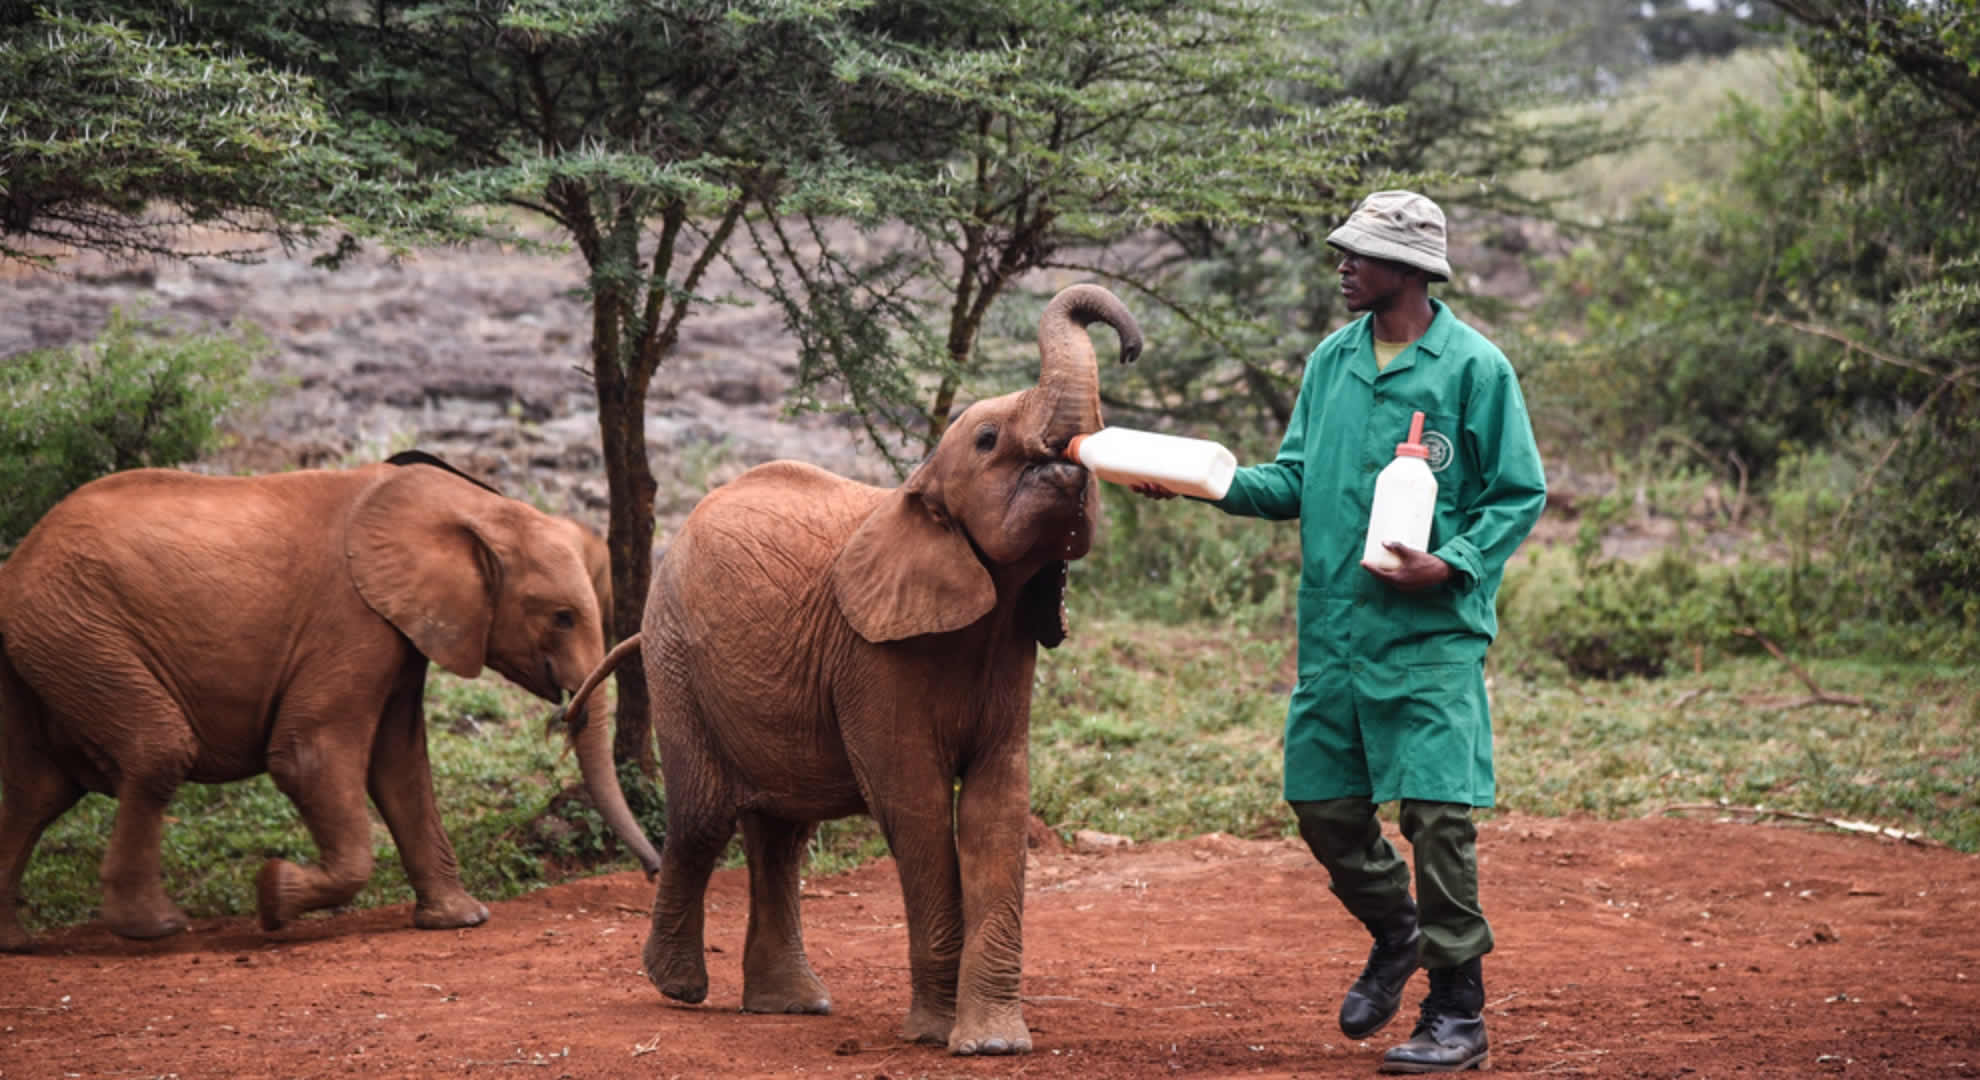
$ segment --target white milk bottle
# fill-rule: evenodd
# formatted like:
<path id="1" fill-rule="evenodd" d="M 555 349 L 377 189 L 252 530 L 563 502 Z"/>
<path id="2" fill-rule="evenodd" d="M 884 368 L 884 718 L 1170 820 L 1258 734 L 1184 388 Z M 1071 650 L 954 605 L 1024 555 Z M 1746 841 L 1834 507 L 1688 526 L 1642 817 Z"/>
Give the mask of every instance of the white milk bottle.
<path id="1" fill-rule="evenodd" d="M 1073 437 L 1065 456 L 1091 470 L 1103 480 L 1127 486 L 1145 483 L 1155 484 L 1177 494 L 1220 500 L 1227 493 L 1237 465 L 1233 454 L 1223 446 L 1213 441 L 1118 427 L 1104 427 L 1094 432 Z"/>
<path id="2" fill-rule="evenodd" d="M 1363 554 L 1363 563 L 1386 569 L 1397 569 L 1402 562 L 1384 546 L 1387 541 L 1398 541 L 1418 550 L 1427 550 L 1435 508 L 1438 484 L 1428 464 L 1428 450 L 1421 440 L 1425 416 L 1419 411 L 1413 414 L 1408 440 L 1396 446 L 1396 457 L 1378 473 L 1375 483 L 1369 524 Z"/>

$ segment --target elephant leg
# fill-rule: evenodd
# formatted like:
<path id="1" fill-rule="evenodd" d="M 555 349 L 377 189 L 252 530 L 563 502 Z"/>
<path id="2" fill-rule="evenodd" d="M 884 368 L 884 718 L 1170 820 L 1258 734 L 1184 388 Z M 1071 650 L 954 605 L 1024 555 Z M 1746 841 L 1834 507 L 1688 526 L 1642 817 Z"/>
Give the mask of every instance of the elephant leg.
<path id="1" fill-rule="evenodd" d="M 161 851 L 165 813 L 182 775 L 132 775 L 127 772 L 118 786 L 112 831 L 100 871 L 103 893 L 102 915 L 109 928 L 123 937 L 144 940 L 160 938 L 184 931 L 190 923 L 164 890 Z"/>
<path id="2" fill-rule="evenodd" d="M 33 851 L 44 830 L 77 802 L 85 790 L 25 740 L 15 736 L 12 746 L 0 747 L 0 951 L 22 951 L 32 944 L 29 936 L 19 920 L 20 886 Z"/>
<path id="3" fill-rule="evenodd" d="M 165 813 L 178 787 L 189 774 L 198 753 L 197 741 L 182 710 L 164 689 L 154 684 L 126 688 L 127 699 L 117 700 L 108 681 L 69 704 L 75 715 L 120 716 L 124 722 L 99 732 L 98 751 L 117 766 L 112 782 L 118 803 L 100 873 L 103 892 L 102 917 L 115 933 L 134 939 L 153 939 L 181 932 L 189 926 L 187 918 L 167 894 L 163 882 L 161 850 Z"/>
<path id="4" fill-rule="evenodd" d="M 373 862 L 365 800 L 369 730 L 363 742 L 351 746 L 348 732 L 339 732 L 316 720 L 278 720 L 278 731 L 289 730 L 271 743 L 268 770 L 277 787 L 295 804 L 318 849 L 319 863 L 304 866 L 279 858 L 267 860 L 257 877 L 257 905 L 262 928 L 277 930 L 305 912 L 346 903 L 358 893 L 368 879 Z"/>
<path id="5" fill-rule="evenodd" d="M 435 800 L 422 705 L 425 663 L 414 664 L 387 706 L 371 750 L 367 782 L 369 794 L 391 832 L 416 899 L 412 922 L 420 929 L 448 929 L 480 925 L 488 920 L 488 910 L 461 885 L 457 857 L 443 826 Z"/>
<path id="6" fill-rule="evenodd" d="M 799 892 L 800 871 L 805 846 L 813 830 L 812 824 L 786 821 L 756 813 L 744 813 L 742 823 L 750 881 L 751 899 L 743 967 L 743 1010 L 748 1012 L 828 1014 L 831 1010 L 830 996 L 809 964 L 803 947 Z"/>
<path id="7" fill-rule="evenodd" d="M 163 888 L 161 848 L 166 808 L 198 758 L 198 743 L 181 707 L 149 671 L 126 657 L 76 650 L 62 659 L 76 671 L 89 671 L 94 677 L 61 679 L 62 708 L 49 709 L 48 721 L 84 735 L 86 748 L 118 803 L 99 874 L 102 891 L 101 916 L 108 927 L 122 936 L 138 939 L 160 938 L 185 930 L 190 923 Z M 57 774 L 61 767 L 30 748 L 30 741 L 15 734 L 0 755 L 9 759 L 1 779 L 11 800 L 17 782 L 26 795 L 49 781 L 29 773 Z M 23 803 L 23 822 L 39 816 L 30 809 L 38 804 L 53 819 L 56 799 L 65 797 L 64 810 L 78 798 L 61 786 Z M 10 667 L 4 696 L 6 712 L 31 707 L 19 676 Z M 40 830 L 22 829 L 21 864 Z M 4 832 L 11 840 L 15 825 L 10 809 Z"/>
<path id="8" fill-rule="evenodd" d="M 705 1000 L 709 986 L 704 951 L 705 890 L 715 865 L 734 832 L 735 820 L 728 803 L 708 800 L 686 783 L 676 784 L 676 769 L 667 768 L 668 828 L 663 846 L 649 937 L 641 957 L 647 976 L 665 997 L 692 1004 Z"/>
<path id="9" fill-rule="evenodd" d="M 1022 917 L 1029 787 L 1025 744 L 1020 739 L 1014 747 L 971 769 L 964 778 L 957 804 L 956 845 L 960 862 L 965 937 L 959 974 L 956 1025 L 949 1038 L 949 1049 L 956 1054 L 1010 1054 L 1030 1052 L 1033 1044 L 1021 1010 Z"/>
<path id="10" fill-rule="evenodd" d="M 897 862 L 908 929 L 911 994 L 910 1010 L 902 1028 L 902 1037 L 913 1042 L 949 1046 L 956 1018 L 957 984 L 963 945 L 963 899 L 951 808 L 952 782 L 930 770 L 930 776 L 918 778 L 902 775 L 883 778 L 878 788 L 862 775 L 861 786 L 867 792 L 888 791 L 885 801 L 868 796 L 870 807 Z"/>

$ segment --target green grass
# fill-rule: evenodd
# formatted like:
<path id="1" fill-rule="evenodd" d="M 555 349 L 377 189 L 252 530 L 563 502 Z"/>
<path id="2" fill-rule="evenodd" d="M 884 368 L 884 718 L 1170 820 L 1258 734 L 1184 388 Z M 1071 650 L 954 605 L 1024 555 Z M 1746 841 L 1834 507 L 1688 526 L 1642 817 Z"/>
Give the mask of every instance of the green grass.
<path id="1" fill-rule="evenodd" d="M 1491 665 L 1499 810 L 1547 816 L 1639 817 L 1677 806 L 1711 803 L 1862 821 L 1916 833 L 1971 853 L 1980 847 L 1980 672 L 1961 667 L 1796 659 L 1826 696 L 1863 699 L 1869 707 L 1806 703 L 1811 691 L 1796 672 L 1772 657 L 1705 653 L 1702 670 L 1674 671 L 1659 679 L 1576 682 L 1538 664 L 1526 674 L 1496 660 Z M 1253 836 L 1290 834 L 1292 824 L 1280 800 L 1279 759 L 1291 634 L 1230 639 L 1211 627 L 1102 623 L 1069 641 L 1042 666 L 1033 719 L 1033 808 L 1061 830 L 1087 826 L 1151 841 L 1217 831 Z"/>
<path id="2" fill-rule="evenodd" d="M 1519 609 L 1491 662 L 1500 810 L 1547 816 L 1637 817 L 1685 804 L 1754 807 L 1870 823 L 1918 833 L 1966 852 L 1980 848 L 1980 671 L 1963 667 L 1796 657 L 1798 666 L 1829 696 L 1862 698 L 1869 707 L 1797 703 L 1811 692 L 1795 670 L 1764 652 L 1701 651 L 1661 679 L 1573 680 L 1524 643 Z M 1166 623 L 1110 612 L 1104 597 L 1081 593 L 1076 576 L 1072 635 L 1060 649 L 1042 653 L 1034 694 L 1031 757 L 1034 811 L 1064 834 L 1086 827 L 1150 842 L 1216 831 L 1255 837 L 1291 834 L 1278 771 L 1284 709 L 1292 678 L 1290 621 L 1282 616 Z M 599 859 L 610 846 L 595 815 L 563 805 L 554 829 L 541 822 L 555 795 L 580 781 L 575 763 L 541 733 L 547 706 L 492 676 L 470 683 L 436 672 L 430 682 L 428 712 L 437 794 L 470 891 L 487 901 L 514 896 L 569 875 L 633 868 L 625 857 Z M 169 891 L 195 917 L 252 912 L 254 875 L 265 856 L 310 859 L 314 848 L 289 804 L 264 776 L 245 783 L 185 787 L 172 806 L 164 857 Z M 93 795 L 47 832 L 24 885 L 29 923 L 43 927 L 92 919 L 98 901 L 97 872 L 115 803 Z M 824 825 L 811 845 L 810 875 L 823 876 L 885 853 L 872 822 L 862 818 Z M 373 830 L 378 866 L 356 907 L 411 899 L 387 831 Z M 1508 585 L 1523 600 L 1560 586 L 1563 559 L 1535 558 L 1513 568 Z"/>
<path id="3" fill-rule="evenodd" d="M 1841 661 L 1797 661 L 1826 696 L 1860 698 L 1873 708 L 1810 702 L 1811 689 L 1779 661 L 1769 657 L 1720 658 L 1704 668 L 1654 680 L 1631 679 L 1597 685 L 1497 679 L 1495 721 L 1501 806 L 1539 815 L 1587 814 L 1607 818 L 1645 815 L 1676 805 L 1714 803 L 1869 822 L 1923 835 L 1968 852 L 1980 850 L 1980 750 L 1971 737 L 1980 724 L 1980 677 L 1970 670 L 1866 665 Z"/>
<path id="4" fill-rule="evenodd" d="M 1250 836 L 1276 834 L 1285 823 L 1279 800 L 1278 757 L 1289 666 L 1281 642 L 1273 638 L 1228 636 L 1212 625 L 1169 626 L 1103 618 L 1076 627 L 1065 645 L 1042 657 L 1033 702 L 1031 762 L 1034 812 L 1062 831 L 1086 828 L 1148 840 L 1217 831 Z"/>

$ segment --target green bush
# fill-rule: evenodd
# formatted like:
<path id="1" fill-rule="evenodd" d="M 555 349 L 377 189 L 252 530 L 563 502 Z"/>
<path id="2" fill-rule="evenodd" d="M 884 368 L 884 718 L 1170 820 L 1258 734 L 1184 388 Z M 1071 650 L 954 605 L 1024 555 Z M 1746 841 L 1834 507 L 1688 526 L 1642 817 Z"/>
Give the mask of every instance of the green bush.
<path id="1" fill-rule="evenodd" d="M 1948 396 L 1955 399 L 1935 428 L 1899 434 L 1886 467 L 1871 479 L 1866 496 L 1851 507 L 1858 512 L 1840 522 L 1850 553 L 1880 565 L 1904 568 L 1899 576 L 1905 606 L 1898 617 L 1953 625 L 1980 646 L 1980 469 L 1973 464 L 1980 455 L 1980 389 L 1965 388 Z"/>
<path id="2" fill-rule="evenodd" d="M 254 361 L 269 350 L 265 338 L 251 328 L 219 333 L 178 334 L 156 323 L 113 309 L 108 326 L 89 345 L 32 351 L 9 358 L 0 369 L 0 551 L 14 546 L 49 508 L 80 485 L 117 470 L 148 466 L 168 466 L 191 460 L 217 445 L 219 420 L 260 396 L 250 374 Z"/>
<path id="3" fill-rule="evenodd" d="M 1767 539 L 1790 555 L 1771 571 L 1788 594 L 1782 621 L 1806 633 L 1815 648 L 1831 656 L 1872 655 L 1896 660 L 1962 663 L 1980 658 L 1980 486 L 1969 463 L 1980 450 L 1980 421 L 1964 419 L 1953 422 L 1968 429 L 1960 438 L 1971 441 L 1963 465 L 1947 447 L 1924 445 L 1922 433 L 1894 437 L 1883 431 L 1865 431 L 1856 445 L 1789 458 L 1768 500 Z"/>
<path id="4" fill-rule="evenodd" d="M 1759 549 L 1710 590 L 1730 620 L 1830 653 L 1867 644 L 1909 659 L 1952 659 L 1980 654 L 1980 436 L 1980 385 L 1971 360 L 1980 337 L 1980 226 L 1968 211 L 1979 188 L 1963 154 L 1979 128 L 1933 95 L 1902 84 L 1863 85 L 1877 71 L 1844 72 L 1790 64 L 1776 105 L 1734 102 L 1716 129 L 1739 158 L 1724 182 L 1674 185 L 1644 204 L 1630 225 L 1550 266 L 1542 303 L 1517 344 L 1529 399 L 1546 404 L 1535 418 L 1550 446 L 1592 455 L 1629 447 L 1711 472 L 1763 510 Z M 1644 615 L 1624 652 L 1659 649 L 1657 593 L 1628 570 L 1586 601 Z M 1612 662 L 1577 630 L 1556 644 L 1604 665 Z"/>
<path id="5" fill-rule="evenodd" d="M 1694 513 L 1698 476 L 1680 470 L 1622 484 L 1628 493 L 1581 500 L 1579 536 L 1571 548 L 1531 550 L 1509 570 L 1499 599 L 1502 639 L 1494 654 L 1499 663 L 1524 673 L 1607 679 L 1662 676 L 1675 664 L 1727 656 L 1765 656 L 1764 639 L 1799 657 L 1961 664 L 1980 658 L 1980 605 L 1951 603 L 1947 592 L 1918 585 L 1918 558 L 1894 559 L 1887 531 L 1904 518 L 1891 511 L 1873 517 L 1874 527 L 1855 537 L 1838 527 L 1855 491 L 1871 487 L 1870 454 L 1859 447 L 1786 456 L 1765 498 L 1750 500 L 1739 524 L 1699 541 L 1684 527 L 1649 556 L 1633 560 L 1604 554 L 1603 539 L 1648 507 L 1684 520 Z M 1949 564 L 1961 558 L 1960 540 L 1973 514 L 1940 517 L 1936 541 Z M 1625 469 L 1624 476 L 1652 475 Z"/>
<path id="6" fill-rule="evenodd" d="M 1688 566 L 1679 559 L 1666 557 L 1646 568 L 1623 562 L 1606 562 L 1570 596 L 1572 601 L 1555 610 L 1548 619 L 1542 639 L 1545 648 L 1575 676 L 1610 679 L 1632 675 L 1661 676 L 1672 655 L 1679 636 L 1668 615 L 1673 598 L 1692 584 Z"/>
<path id="7" fill-rule="evenodd" d="M 1104 521 L 1092 553 L 1073 565 L 1069 603 L 1076 633 L 1081 612 L 1075 607 L 1091 597 L 1106 614 L 1173 624 L 1203 619 L 1226 620 L 1247 627 L 1290 617 L 1299 568 L 1297 523 L 1274 523 L 1227 515 L 1211 507 L 1183 500 L 1156 502 L 1103 483 Z"/>

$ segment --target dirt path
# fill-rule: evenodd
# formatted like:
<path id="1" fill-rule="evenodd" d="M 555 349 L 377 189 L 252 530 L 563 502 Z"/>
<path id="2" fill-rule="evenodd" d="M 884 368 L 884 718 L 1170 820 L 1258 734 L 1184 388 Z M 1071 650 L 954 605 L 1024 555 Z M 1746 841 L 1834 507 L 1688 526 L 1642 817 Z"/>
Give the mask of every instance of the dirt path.
<path id="1" fill-rule="evenodd" d="M 832 1017 L 752 1017 L 736 1012 L 746 884 L 741 870 L 719 872 L 709 898 L 711 999 L 699 1008 L 667 1004 L 638 972 L 650 889 L 636 872 L 591 879 L 495 905 L 489 925 L 462 933 L 414 931 L 404 906 L 323 917 L 271 936 L 238 919 L 209 922 L 165 944 L 130 944 L 92 926 L 51 935 L 36 955 L 0 956 L 0 1078 L 439 1076 L 530 1078 L 913 1077 L 1346 1077 L 1372 1075 L 1381 1049 L 1405 1036 L 1423 985 L 1419 975 L 1402 1019 L 1365 1045 L 1347 1042 L 1332 1024 L 1339 993 L 1359 969 L 1367 939 L 1325 892 L 1322 873 L 1296 844 L 1212 836 L 1100 854 L 1037 853 L 1028 880 L 1024 995 L 1037 1050 L 1025 1058 L 959 1059 L 894 1038 L 906 1006 L 905 931 L 891 862 L 807 884 L 808 951 L 836 999 Z M 1502 1075 L 1636 1077 L 1980 1077 L 1980 859 L 1861 836 L 1675 819 L 1606 823 L 1513 817 L 1490 820 L 1481 831 L 1486 901 L 1500 944 L 1486 966 L 1494 1071 Z"/>

